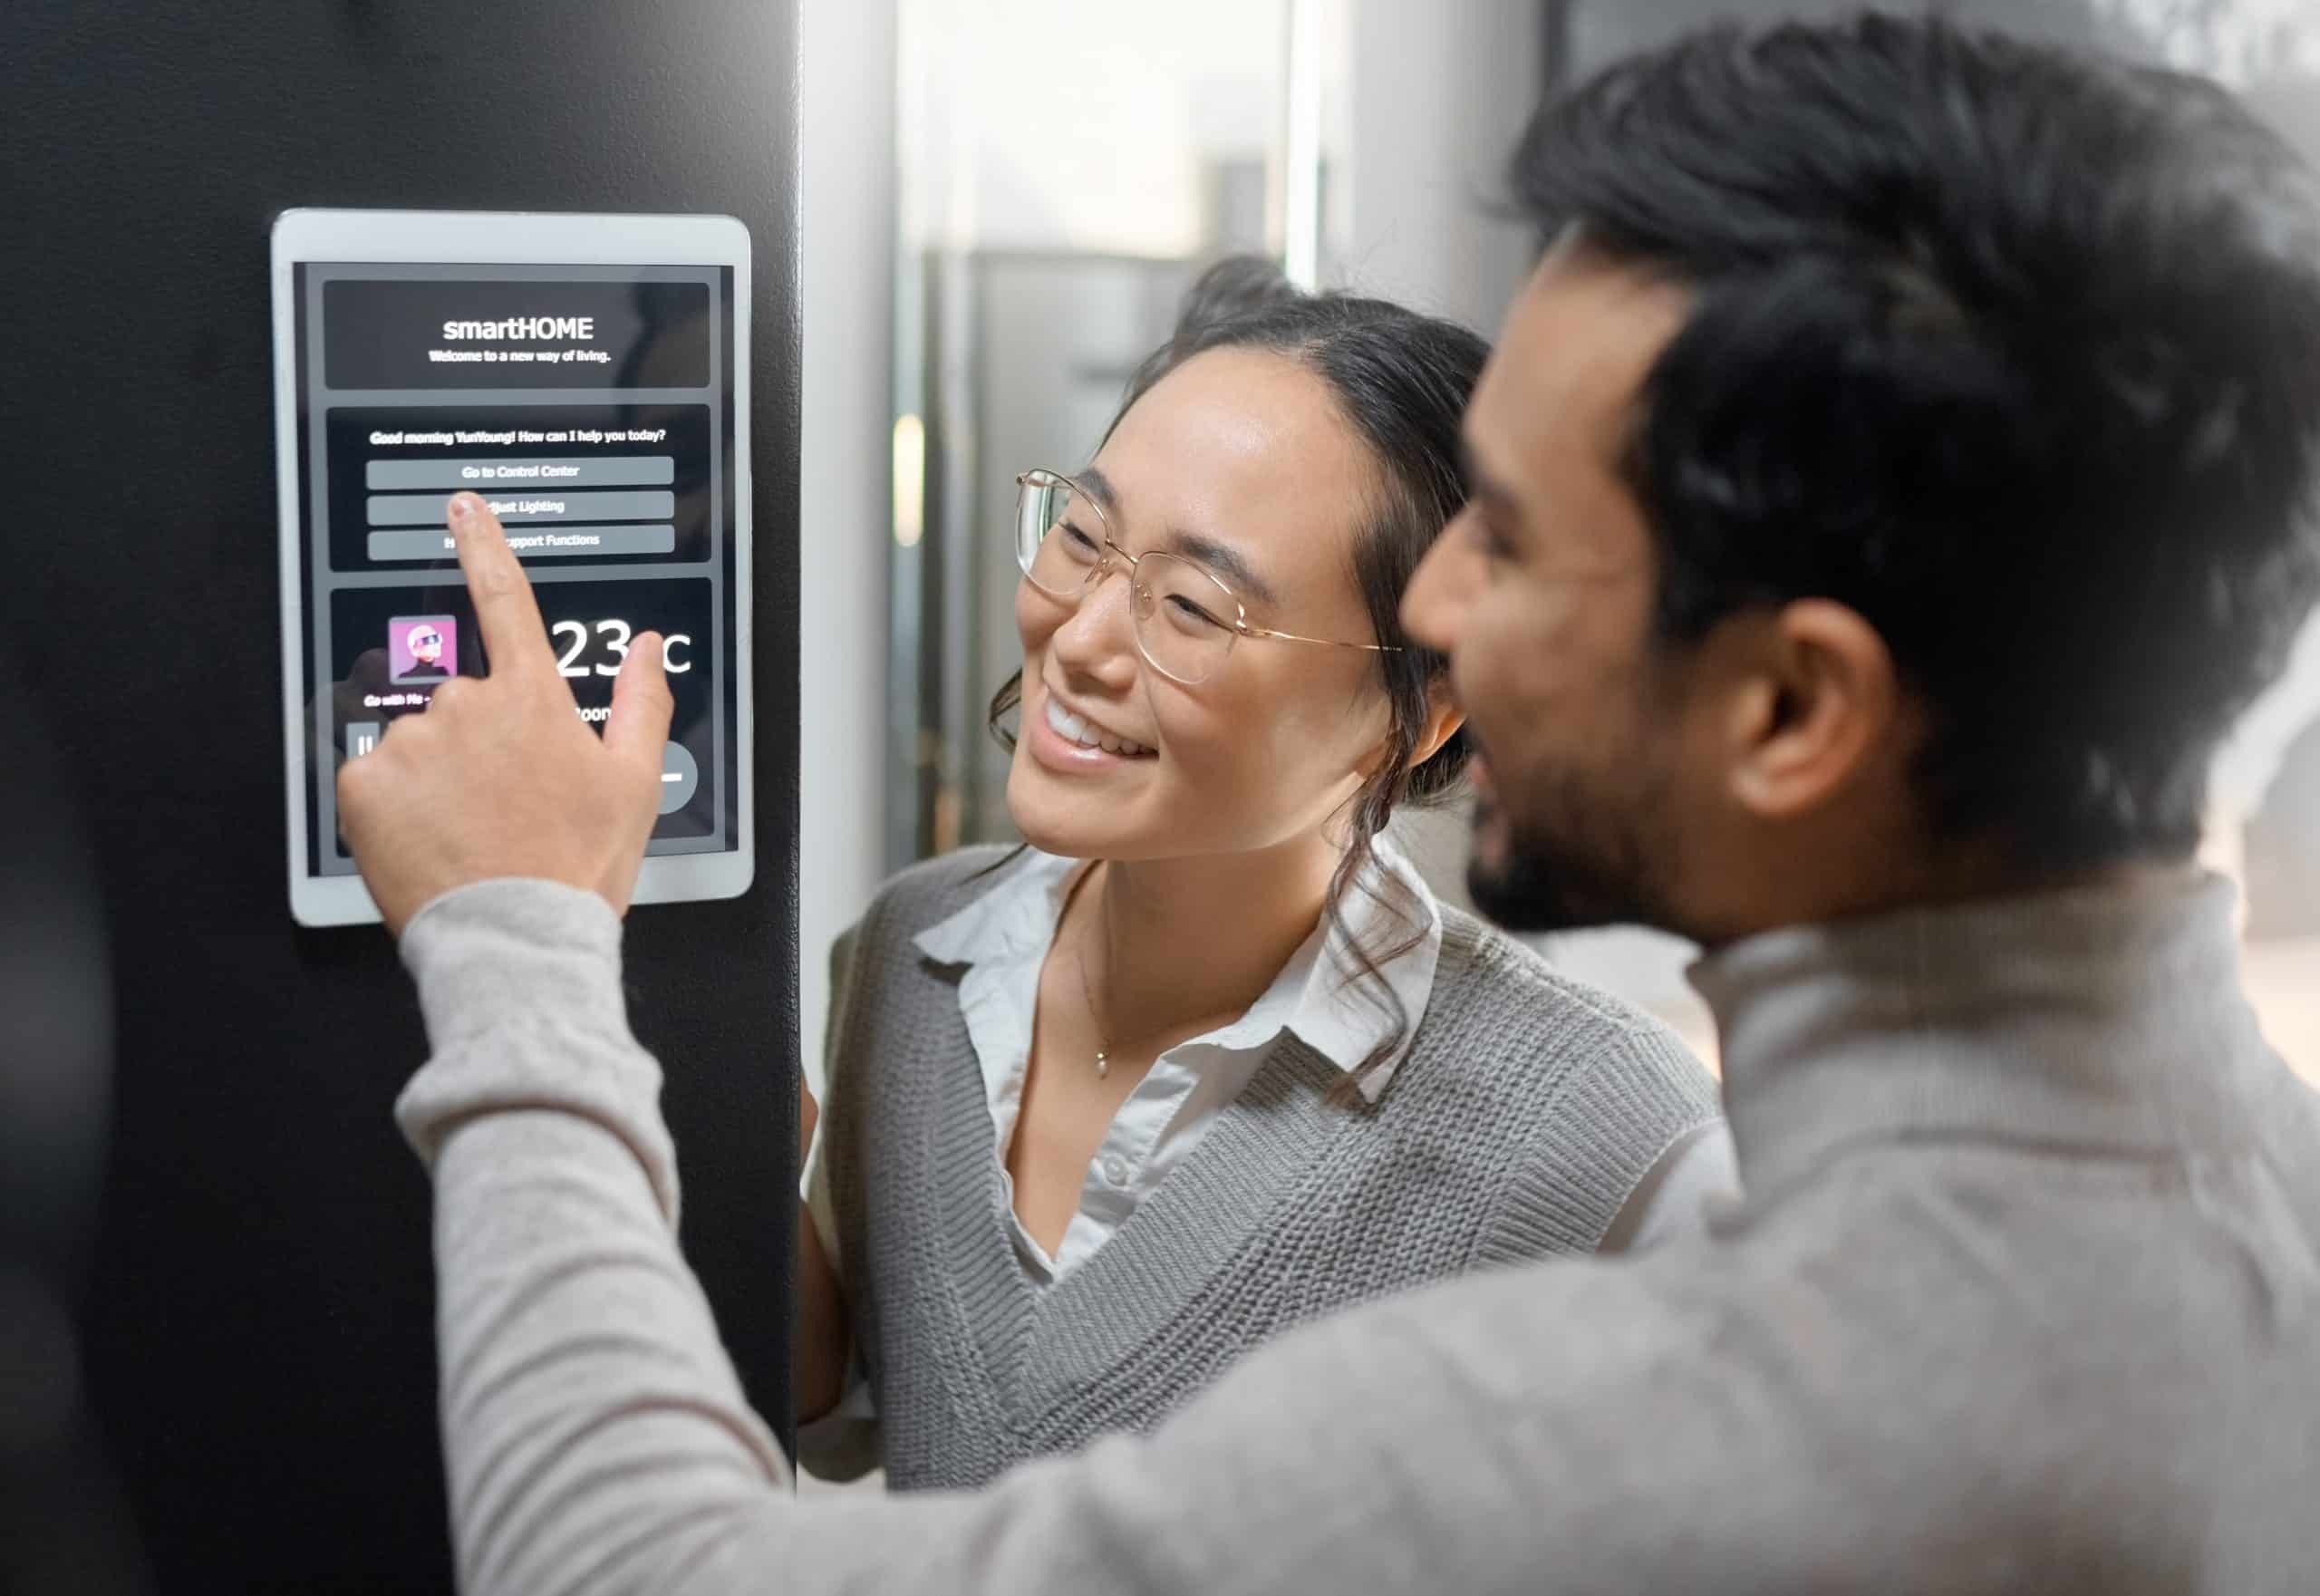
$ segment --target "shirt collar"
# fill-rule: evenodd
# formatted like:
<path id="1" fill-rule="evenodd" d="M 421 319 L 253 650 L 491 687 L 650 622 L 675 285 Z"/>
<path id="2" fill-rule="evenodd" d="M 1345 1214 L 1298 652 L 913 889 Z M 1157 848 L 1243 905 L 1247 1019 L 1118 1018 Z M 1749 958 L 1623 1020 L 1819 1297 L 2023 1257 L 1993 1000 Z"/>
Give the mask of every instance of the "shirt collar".
<path id="1" fill-rule="evenodd" d="M 987 877 L 991 885 L 959 911 L 914 936 L 914 943 L 926 956 L 946 964 L 971 966 L 1011 954 L 1046 954 L 1073 883 L 1087 864 L 1027 847 L 1000 862 Z"/>
<path id="2" fill-rule="evenodd" d="M 1744 1187 L 1761 1195 L 1823 1166 L 1842 1144 L 1880 1136 L 1977 1135 L 2160 1149 L 2225 1136 L 2238 1117 L 2233 1097 L 2250 1062 L 2269 1057 L 2239 987 L 2230 884 L 2189 866 L 2122 885 L 2037 894 L 1779 929 L 1737 942 L 1696 962 L 1687 973 L 1717 1018 L 1726 1109 Z"/>
<path id="3" fill-rule="evenodd" d="M 1382 836 L 1373 844 L 1378 866 L 1345 902 L 1342 931 L 1324 918 L 1256 1002 L 1238 1020 L 1182 1047 L 1235 1052 L 1261 1050 L 1286 1030 L 1345 1073 L 1357 1070 L 1401 1022 L 1399 1044 L 1358 1085 L 1365 1100 L 1375 1102 L 1406 1054 L 1429 999 L 1440 957 L 1443 922 L 1434 897 L 1410 862 Z M 1071 888 L 1088 864 L 1028 849 L 993 874 L 991 885 L 965 906 L 913 939 L 921 952 L 940 962 L 970 967 L 993 961 L 1045 960 Z M 1352 946 L 1385 951 L 1407 941 L 1412 945 L 1380 966 L 1386 991 L 1359 975 Z"/>

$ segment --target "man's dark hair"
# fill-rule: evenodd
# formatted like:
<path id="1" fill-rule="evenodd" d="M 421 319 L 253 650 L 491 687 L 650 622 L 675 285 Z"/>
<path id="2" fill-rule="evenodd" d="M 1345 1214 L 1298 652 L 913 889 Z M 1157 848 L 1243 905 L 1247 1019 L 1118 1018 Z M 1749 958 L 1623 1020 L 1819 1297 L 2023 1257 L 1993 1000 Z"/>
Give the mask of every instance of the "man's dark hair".
<path id="1" fill-rule="evenodd" d="M 1942 837 L 1996 837 L 2031 873 L 2187 852 L 2197 844 L 2209 759 L 2233 718 L 2277 672 L 2320 587 L 2320 537 L 2312 515 L 2320 412 L 2320 237 L 2310 173 L 2287 146 L 2214 85 L 1928 21 L 1868 16 L 1837 25 L 1714 31 L 1618 64 L 1539 113 L 1512 163 L 1514 194 L 1548 237 L 1566 231 L 1612 260 L 1687 285 L 1696 305 L 1641 393 L 1629 469 L 1658 547 L 1659 633 L 1679 646 L 1737 611 L 1814 595 L 1847 604 L 1877 628 L 1931 724 L 1919 777 L 1928 822 Z"/>

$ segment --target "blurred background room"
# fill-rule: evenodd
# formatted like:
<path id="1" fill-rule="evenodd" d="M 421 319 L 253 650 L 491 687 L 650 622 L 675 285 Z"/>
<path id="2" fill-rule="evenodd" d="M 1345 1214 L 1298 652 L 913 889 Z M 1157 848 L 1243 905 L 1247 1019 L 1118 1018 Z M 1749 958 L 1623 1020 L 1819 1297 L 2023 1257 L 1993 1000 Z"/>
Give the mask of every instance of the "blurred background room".
<path id="1" fill-rule="evenodd" d="M 1015 473 L 1036 464 L 1069 469 L 1090 456 L 1134 364 L 1168 334 L 1179 294 L 1207 261 L 1248 250 L 1276 257 L 1299 284 L 1384 295 L 1492 333 L 1540 243 L 1494 210 L 1498 168 L 1542 92 L 1705 21 L 1841 14 L 1855 5 L 1764 0 L 1176 0 L 1165 6 L 1081 6 L 1060 0 L 813 0 L 803 8 L 805 377 L 802 672 L 801 1020 L 814 1075 L 828 991 L 819 956 L 893 869 L 962 843 L 1009 838 L 1005 752 L 986 732 L 985 704 L 1018 662 L 1010 517 Z M 2208 856 L 2244 886 L 2248 981 L 2274 1044 L 2320 1080 L 2320 629 L 2315 629 L 2286 681 L 2250 717 L 2218 767 Z M 2305 0 L 1980 0 L 1936 6 L 1955 15 L 2207 72 L 2239 89 L 2320 159 L 2320 24 Z M 1638 930 L 1546 938 L 1557 962 L 1662 1014 L 1712 1059 L 1706 1014 L 1681 979 L 1689 947 Z M 1463 899 L 1464 817 L 1456 808 L 1397 821 L 1402 840 L 1445 895 Z"/>

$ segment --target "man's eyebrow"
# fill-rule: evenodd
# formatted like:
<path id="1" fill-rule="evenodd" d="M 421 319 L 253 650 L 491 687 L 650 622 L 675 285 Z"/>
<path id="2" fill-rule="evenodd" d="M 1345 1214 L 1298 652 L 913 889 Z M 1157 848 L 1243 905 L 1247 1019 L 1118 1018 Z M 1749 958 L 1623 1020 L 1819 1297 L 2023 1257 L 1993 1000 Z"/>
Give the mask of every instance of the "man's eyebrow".
<path id="1" fill-rule="evenodd" d="M 1223 577 L 1241 597 L 1253 599 L 1266 606 L 1278 606 L 1280 600 L 1276 592 L 1240 552 L 1211 537 L 1177 528 L 1170 528 L 1167 544 L 1172 551 L 1208 568 Z"/>
<path id="2" fill-rule="evenodd" d="M 1511 489 L 1491 474 L 1482 464 L 1471 442 L 1462 437 L 1460 447 L 1461 467 L 1469 496 L 1484 501 L 1487 507 L 1504 514 L 1513 515 L 1519 508 L 1515 496 Z"/>

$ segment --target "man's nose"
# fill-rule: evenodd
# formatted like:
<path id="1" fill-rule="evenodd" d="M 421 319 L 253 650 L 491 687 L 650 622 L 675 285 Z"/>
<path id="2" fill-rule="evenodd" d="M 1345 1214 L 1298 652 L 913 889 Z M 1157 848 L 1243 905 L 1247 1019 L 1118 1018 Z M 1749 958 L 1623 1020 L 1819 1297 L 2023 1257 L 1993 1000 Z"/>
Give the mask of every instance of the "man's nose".
<path id="1" fill-rule="evenodd" d="M 1453 568 L 1459 557 L 1461 517 L 1453 520 L 1429 547 L 1406 589 L 1400 606 L 1401 624 L 1413 640 L 1439 653 L 1449 653 L 1455 648 L 1460 584 Z"/>

